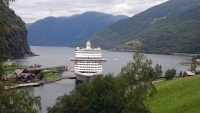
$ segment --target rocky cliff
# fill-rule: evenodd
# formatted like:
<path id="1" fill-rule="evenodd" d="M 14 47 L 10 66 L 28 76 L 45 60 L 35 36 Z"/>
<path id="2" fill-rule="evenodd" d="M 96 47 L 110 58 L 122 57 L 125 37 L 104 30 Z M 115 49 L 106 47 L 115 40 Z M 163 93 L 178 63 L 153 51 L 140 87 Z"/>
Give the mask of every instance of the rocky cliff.
<path id="1" fill-rule="evenodd" d="M 19 16 L 17 16 L 13 10 L 6 7 L 3 2 L 4 1 L 0 0 L 0 12 L 3 24 L 4 24 L 6 30 L 6 34 L 3 38 L 5 50 L 5 57 L 8 58 L 20 58 L 28 56 L 32 56 L 35 54 L 33 53 L 32 53 L 28 44 L 27 43 L 27 31 L 25 27 L 25 24 Z"/>

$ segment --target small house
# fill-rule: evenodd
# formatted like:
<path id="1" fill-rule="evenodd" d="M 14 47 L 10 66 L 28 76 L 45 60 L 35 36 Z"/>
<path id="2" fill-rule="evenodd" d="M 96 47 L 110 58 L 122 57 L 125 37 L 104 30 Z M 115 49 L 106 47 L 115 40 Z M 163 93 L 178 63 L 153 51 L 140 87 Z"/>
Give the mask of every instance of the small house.
<path id="1" fill-rule="evenodd" d="M 31 73 L 28 73 L 31 71 L 26 68 L 24 69 L 16 69 L 14 73 L 16 76 L 17 78 L 18 76 L 18 80 L 23 81 L 24 81 L 24 82 L 35 78 L 35 75 Z"/>
<path id="2" fill-rule="evenodd" d="M 195 75 L 195 73 L 189 70 L 187 72 L 186 70 L 183 74 L 183 77 L 191 76 Z"/>
<path id="3" fill-rule="evenodd" d="M 34 80 L 35 79 L 35 75 L 30 73 L 22 73 L 22 77 L 21 75 L 20 77 L 22 81 Z"/>
<path id="4" fill-rule="evenodd" d="M 17 76 L 21 76 L 21 75 L 24 71 L 24 69 L 16 69 L 14 72 L 15 75 Z"/>
<path id="5" fill-rule="evenodd" d="M 24 69 L 28 71 L 26 72 L 30 72 L 28 73 L 32 72 L 36 75 L 40 73 L 41 71 L 42 70 L 38 67 L 33 67 L 35 68 L 26 68 Z"/>

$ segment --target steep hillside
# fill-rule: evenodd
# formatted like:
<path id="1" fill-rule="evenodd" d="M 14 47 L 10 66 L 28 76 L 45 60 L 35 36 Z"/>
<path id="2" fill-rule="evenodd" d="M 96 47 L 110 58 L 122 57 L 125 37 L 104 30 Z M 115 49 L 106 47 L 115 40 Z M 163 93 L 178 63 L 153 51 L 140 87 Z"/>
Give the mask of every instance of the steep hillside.
<path id="1" fill-rule="evenodd" d="M 153 7 L 149 9 L 130 18 L 124 19 L 117 22 L 111 25 L 107 28 L 97 33 L 85 40 L 77 44 L 77 46 L 83 45 L 87 40 L 91 40 L 92 44 L 95 46 L 99 46 L 105 49 L 114 49 L 128 51 L 132 51 L 135 49 L 141 49 L 147 52 L 152 53 L 162 53 L 179 52 L 196 53 L 200 52 L 198 44 L 200 46 L 199 32 L 198 30 L 200 25 L 199 14 L 199 6 L 200 0 L 169 0 L 169 1 Z"/>
<path id="2" fill-rule="evenodd" d="M 21 58 L 26 56 L 30 56 L 34 55 L 31 51 L 29 45 L 27 44 L 27 40 L 26 35 L 27 37 L 27 32 L 25 27 L 25 23 L 23 22 L 19 16 L 17 16 L 13 10 L 6 7 L 2 0 L 0 0 L 0 13 L 2 17 L 2 21 L 4 25 L 6 28 L 6 35 L 3 40 L 4 41 L 5 53 L 5 58 Z"/>
<path id="3" fill-rule="evenodd" d="M 100 31 L 110 25 L 110 24 L 119 20 L 128 17 L 126 16 L 115 16 L 101 13 L 97 12 L 87 12 L 85 13 L 80 15 L 76 15 L 69 17 L 62 17 L 58 18 L 52 17 L 48 17 L 44 19 L 37 21 L 28 28 L 28 42 L 30 45 L 43 46 L 60 46 L 58 45 L 66 46 L 70 46 L 82 40 L 99 31 Z"/>
<path id="4" fill-rule="evenodd" d="M 152 113 L 199 113 L 200 109 L 199 107 L 200 101 L 200 79 L 200 75 L 196 75 L 196 76 L 189 77 L 176 79 L 171 80 L 158 83 L 155 84 L 156 88 L 157 88 L 157 92 L 154 97 L 151 101 L 149 106 Z"/>
<path id="5" fill-rule="evenodd" d="M 29 28 L 31 28 L 34 23 L 26 23 L 25 26 L 28 32 Z"/>

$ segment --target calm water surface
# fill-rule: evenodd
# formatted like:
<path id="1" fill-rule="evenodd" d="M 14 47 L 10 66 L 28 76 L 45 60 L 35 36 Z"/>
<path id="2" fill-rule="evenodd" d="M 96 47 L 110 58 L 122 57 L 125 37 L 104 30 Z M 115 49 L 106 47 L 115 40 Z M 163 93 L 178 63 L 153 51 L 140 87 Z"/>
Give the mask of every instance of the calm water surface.
<path id="1" fill-rule="evenodd" d="M 69 69 L 73 69 L 73 62 L 70 61 L 69 58 L 73 58 L 75 49 L 74 48 L 64 47 L 51 47 L 35 46 L 31 46 L 31 51 L 40 56 L 22 58 L 24 59 L 15 59 L 13 60 L 17 63 L 29 66 L 31 65 L 38 64 L 42 65 L 42 67 L 53 67 L 63 65 L 67 65 Z M 35 95 L 40 95 L 42 99 L 42 101 L 41 101 L 43 109 L 42 108 L 42 113 L 46 112 L 46 108 L 47 106 L 51 106 L 54 104 L 57 97 L 62 95 L 65 93 L 69 93 L 75 86 L 75 80 L 71 79 L 65 79 L 60 81 L 52 83 L 44 84 L 45 85 L 39 87 L 35 87 Z M 122 67 L 126 65 L 129 61 L 132 61 L 132 57 L 133 53 L 125 52 L 110 52 L 103 50 L 103 58 L 106 58 L 108 61 L 103 64 L 103 73 L 106 74 L 110 72 L 115 74 L 116 75 L 120 72 Z M 183 66 L 178 63 L 183 62 L 189 62 L 191 61 L 191 57 L 181 56 L 163 55 L 151 54 L 144 54 L 146 55 L 148 59 L 152 59 L 153 65 L 154 68 L 157 63 L 161 65 L 162 65 L 163 74 L 167 69 L 175 68 L 177 72 L 188 70 L 191 67 L 187 66 Z"/>

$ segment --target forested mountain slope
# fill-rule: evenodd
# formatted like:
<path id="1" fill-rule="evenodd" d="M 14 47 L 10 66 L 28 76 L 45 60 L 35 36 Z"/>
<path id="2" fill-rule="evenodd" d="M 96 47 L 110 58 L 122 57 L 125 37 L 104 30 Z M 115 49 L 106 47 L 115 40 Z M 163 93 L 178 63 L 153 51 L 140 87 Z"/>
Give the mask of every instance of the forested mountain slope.
<path id="1" fill-rule="evenodd" d="M 27 25 L 28 33 L 28 42 L 30 45 L 41 46 L 61 46 L 59 45 L 66 46 L 71 46 L 77 42 L 78 42 L 107 27 L 112 23 L 124 18 L 127 18 L 127 16 L 120 15 L 118 16 L 113 16 L 113 15 L 96 12 L 87 12 L 82 14 L 69 17 L 61 17 L 57 18 L 53 17 L 48 17 L 41 20 L 36 21 L 35 23 L 31 25 Z"/>
<path id="2" fill-rule="evenodd" d="M 3 25 L 1 27 L 1 31 L 4 27 L 5 25 L 6 35 L 3 39 L 4 44 L 3 44 L 5 48 L 5 54 L 4 58 L 21 58 L 26 56 L 30 56 L 34 55 L 31 51 L 29 45 L 27 44 L 27 40 L 26 35 L 27 37 L 27 32 L 25 26 L 25 24 L 19 16 L 17 16 L 13 10 L 6 7 L 2 0 L 0 0 L 0 16 L 2 19 L 2 21 Z"/>
<path id="3" fill-rule="evenodd" d="M 127 51 L 132 51 L 135 49 L 141 49 L 147 52 L 152 53 L 163 53 L 180 52 L 195 53 L 199 53 L 200 49 L 198 49 L 200 46 L 200 31 L 199 33 L 200 25 L 200 20 L 199 16 L 200 8 L 200 0 L 169 0 L 169 1 L 153 7 L 132 17 L 125 19 L 119 21 L 111 25 L 107 28 L 97 33 L 85 40 L 77 44 L 77 46 L 82 46 L 87 40 L 91 40 L 93 46 L 99 46 L 105 49 L 113 49 Z"/>

